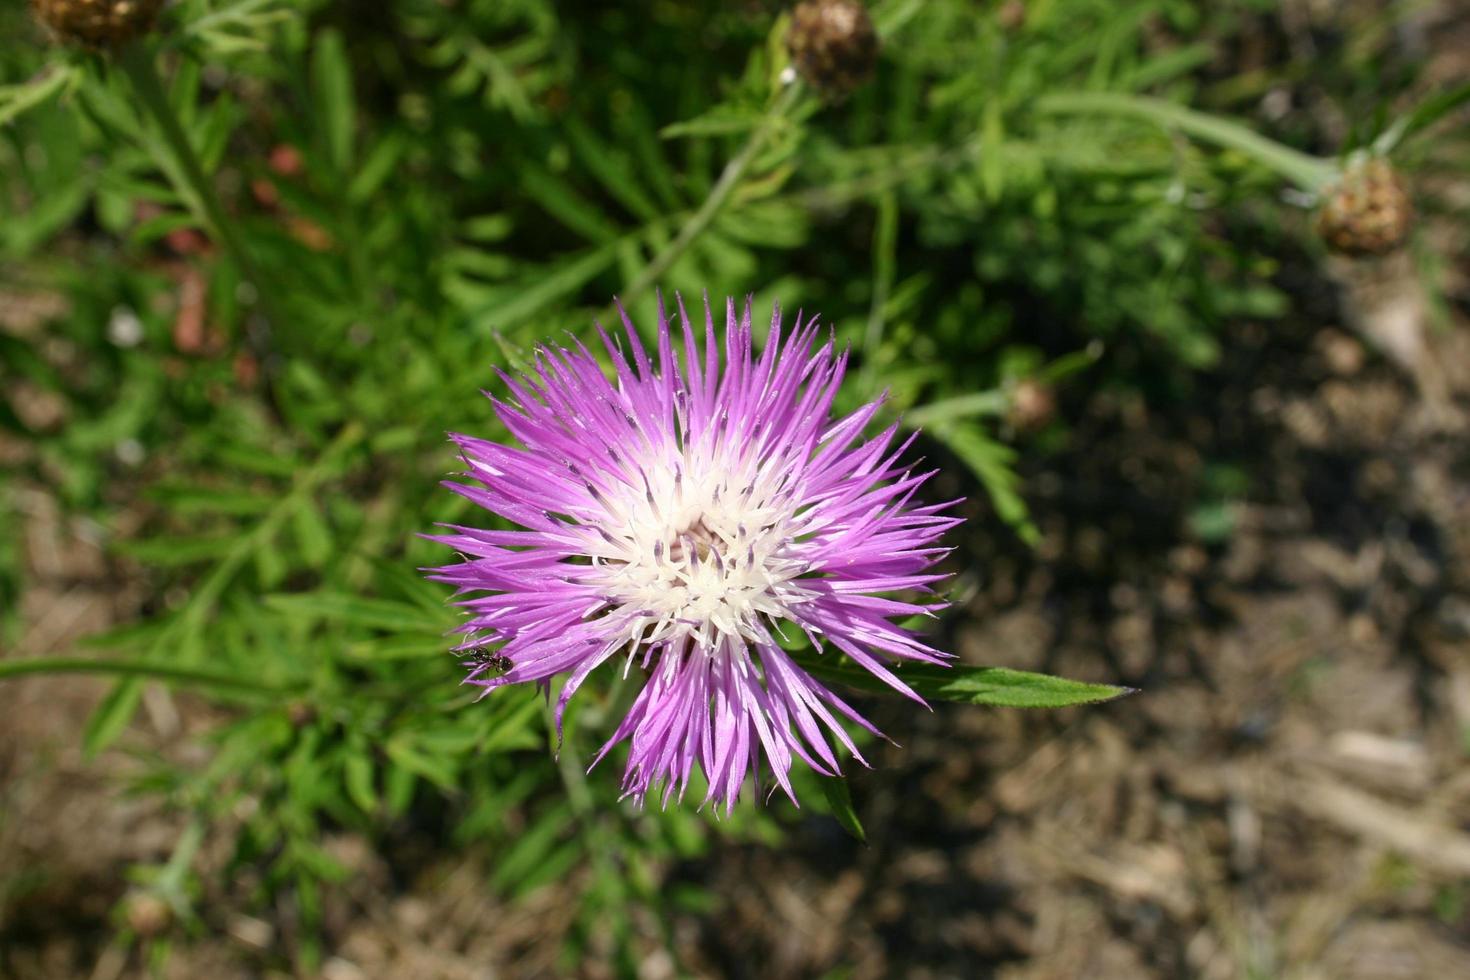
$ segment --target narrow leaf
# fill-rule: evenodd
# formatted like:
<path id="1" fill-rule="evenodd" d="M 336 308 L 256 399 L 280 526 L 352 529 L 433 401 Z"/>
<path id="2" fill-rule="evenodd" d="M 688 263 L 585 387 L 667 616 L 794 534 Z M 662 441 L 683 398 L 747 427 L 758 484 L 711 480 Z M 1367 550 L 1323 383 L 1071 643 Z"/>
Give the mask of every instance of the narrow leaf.
<path id="1" fill-rule="evenodd" d="M 83 748 L 87 757 L 92 758 L 110 746 L 129 725 L 137 709 L 142 694 L 142 681 L 137 678 L 129 678 L 118 683 L 104 699 L 88 721 L 83 738 Z"/>
<path id="2" fill-rule="evenodd" d="M 832 815 L 850 835 L 861 842 L 866 843 L 866 834 L 853 805 L 848 784 L 846 778 L 840 776 L 836 777 L 819 776 L 820 783 Z"/>
<path id="3" fill-rule="evenodd" d="M 345 174 L 351 161 L 354 114 L 354 102 L 351 73 L 342 36 L 336 30 L 326 29 L 318 35 L 312 54 L 311 78 L 315 103 L 316 121 L 324 133 L 329 160 L 338 174 Z"/>
<path id="4" fill-rule="evenodd" d="M 924 698 L 1004 707 L 1051 708 L 1106 702 L 1135 692 L 1131 688 L 1077 681 L 1007 668 L 959 666 L 949 668 L 917 664 L 907 664 L 895 668 L 896 675 Z M 817 677 L 875 693 L 891 693 L 891 688 L 865 670 L 845 660 L 828 655 L 807 655 L 800 658 L 804 667 Z"/>

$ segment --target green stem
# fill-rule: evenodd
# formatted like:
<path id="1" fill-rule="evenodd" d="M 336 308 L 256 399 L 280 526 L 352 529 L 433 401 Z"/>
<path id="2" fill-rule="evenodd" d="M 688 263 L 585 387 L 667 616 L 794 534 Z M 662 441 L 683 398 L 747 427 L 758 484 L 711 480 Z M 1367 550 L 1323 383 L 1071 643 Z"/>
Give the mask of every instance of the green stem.
<path id="1" fill-rule="evenodd" d="M 142 660 L 105 660 L 81 658 L 26 658 L 0 661 L 0 681 L 28 675 L 82 673 L 150 678 L 178 685 L 209 688 L 259 696 L 283 697 L 299 692 L 300 687 L 272 685 L 242 677 Z"/>
<path id="2" fill-rule="evenodd" d="M 201 221 L 235 261 L 244 275 L 255 286 L 262 307 L 272 321 L 281 322 L 274 308 L 274 299 L 249 251 L 226 212 L 170 102 L 150 50 L 143 43 L 132 43 L 119 54 L 118 63 L 129 80 L 144 109 L 157 125 L 176 166 L 165 168 L 176 184 L 176 189 Z"/>
<path id="3" fill-rule="evenodd" d="M 628 286 L 621 299 L 629 304 L 648 287 L 658 281 L 717 217 L 780 122 L 795 105 L 801 95 L 801 85 L 793 83 L 784 90 L 762 120 L 754 129 L 745 145 L 727 165 L 702 205 L 685 223 L 674 240 L 659 253 Z"/>
<path id="4" fill-rule="evenodd" d="M 1175 128 L 1196 139 L 1239 151 L 1295 183 L 1309 193 L 1318 194 L 1339 176 L 1339 169 L 1333 162 L 1300 152 L 1261 135 L 1240 123 L 1155 98 L 1110 92 L 1082 92 L 1047 95 L 1037 101 L 1036 109 L 1042 113 L 1073 114 L 1098 113 L 1139 117 L 1169 128 Z"/>

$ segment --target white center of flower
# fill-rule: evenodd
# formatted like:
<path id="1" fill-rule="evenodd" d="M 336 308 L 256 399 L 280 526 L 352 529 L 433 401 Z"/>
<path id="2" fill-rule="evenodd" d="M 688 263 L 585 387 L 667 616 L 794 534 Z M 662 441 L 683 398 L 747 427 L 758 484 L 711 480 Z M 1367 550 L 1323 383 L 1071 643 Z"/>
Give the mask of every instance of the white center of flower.
<path id="1" fill-rule="evenodd" d="M 754 641 L 769 636 L 759 618 L 781 619 L 809 594 L 796 582 L 807 566 L 795 553 L 795 538 L 806 521 L 796 513 L 788 485 L 792 477 L 753 465 L 677 457 L 643 465 L 641 477 L 647 486 L 620 485 L 619 492 L 600 495 L 609 515 L 593 553 L 593 578 L 613 607 L 631 615 L 626 636 L 633 647 L 690 638 L 703 648 L 712 650 L 721 639 Z"/>

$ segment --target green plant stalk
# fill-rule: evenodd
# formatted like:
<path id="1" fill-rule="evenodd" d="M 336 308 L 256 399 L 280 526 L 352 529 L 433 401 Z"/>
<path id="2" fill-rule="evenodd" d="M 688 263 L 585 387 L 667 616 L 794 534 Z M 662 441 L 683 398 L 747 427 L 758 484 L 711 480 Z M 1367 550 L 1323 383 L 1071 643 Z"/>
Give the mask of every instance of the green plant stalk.
<path id="1" fill-rule="evenodd" d="M 80 658 L 27 658 L 0 661 L 0 681 L 30 675 L 80 673 L 150 678 L 174 684 L 266 697 L 283 697 L 300 692 L 301 685 L 274 685 L 238 676 L 144 660 L 115 660 Z"/>
<path id="2" fill-rule="evenodd" d="M 651 285 L 658 281 L 712 223 L 722 210 L 767 142 L 774 129 L 798 101 L 803 87 L 798 83 L 792 83 L 783 91 L 735 157 L 731 159 L 701 206 L 682 227 L 675 239 L 658 254 L 628 286 L 620 298 L 629 304 Z"/>
<path id="3" fill-rule="evenodd" d="M 1038 100 L 1035 107 L 1039 112 L 1057 114 L 1106 114 L 1132 116 L 1150 121 L 1167 128 L 1175 128 L 1195 139 L 1238 151 L 1296 184 L 1303 190 L 1318 195 L 1339 176 L 1339 168 L 1335 163 L 1293 149 L 1268 138 L 1237 122 L 1155 98 L 1110 92 L 1078 92 L 1047 95 Z"/>
<path id="4" fill-rule="evenodd" d="M 215 238 L 231 256 L 257 291 L 261 305 L 271 321 L 278 324 L 284 321 L 276 313 L 274 294 L 268 287 L 248 249 L 221 204 L 217 194 L 168 99 L 151 51 L 140 41 L 129 45 L 119 54 L 118 63 L 129 80 L 147 114 L 157 124 L 176 166 L 164 168 L 180 185 L 176 189 Z"/>

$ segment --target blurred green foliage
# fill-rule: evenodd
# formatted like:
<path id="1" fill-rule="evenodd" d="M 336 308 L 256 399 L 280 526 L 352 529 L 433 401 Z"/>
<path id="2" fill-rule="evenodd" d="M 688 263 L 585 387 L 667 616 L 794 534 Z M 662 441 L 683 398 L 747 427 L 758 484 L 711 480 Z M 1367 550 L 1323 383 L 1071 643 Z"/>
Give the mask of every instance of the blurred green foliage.
<path id="1" fill-rule="evenodd" d="M 447 813 L 452 839 L 493 849 L 493 887 L 516 895 L 586 866 L 579 936 L 608 935 L 630 963 L 633 907 L 658 903 L 661 862 L 700 855 L 713 825 L 693 808 L 641 813 L 615 804 L 615 773 L 579 769 L 629 690 L 615 681 L 578 697 L 558 759 L 538 694 L 508 690 L 472 707 L 443 635 L 456 617 L 414 570 L 445 558 L 416 534 L 471 515 L 437 480 L 457 468 L 445 431 L 498 432 L 481 388 L 538 342 L 585 330 L 621 294 L 641 326 L 655 322 L 655 286 L 690 297 L 745 294 L 820 313 L 857 355 L 851 403 L 889 388 L 895 413 L 910 411 L 1021 534 L 1029 533 L 1010 446 L 999 435 L 1017 381 L 1080 368 L 1117 340 L 1194 367 L 1212 363 L 1222 322 L 1282 310 L 1263 248 L 1286 228 L 1276 177 L 1239 153 L 1217 152 L 1136 120 L 1043 113 L 1038 103 L 1054 92 L 1141 93 L 1228 109 L 1260 93 L 1251 78 L 1212 78 L 1220 51 L 1263 3 L 1178 0 L 1047 0 L 1021 6 L 965 0 L 893 0 L 873 5 L 885 47 L 877 78 L 840 107 L 805 98 L 780 109 L 783 19 L 774 4 L 657 1 L 638 5 L 556 5 L 547 0 L 393 0 L 379 4 L 184 0 L 133 62 L 49 49 L 17 4 L 0 11 L 0 34 L 33 40 L 0 51 L 0 240 L 1 300 L 59 294 L 66 308 L 36 329 L 0 331 L 0 381 L 60 398 L 65 424 L 39 427 L 0 398 L 0 425 L 33 448 L 24 475 L 119 533 L 111 547 L 151 597 L 138 620 L 93 641 L 98 653 L 242 679 L 199 689 L 230 707 L 202 766 L 158 756 L 140 785 L 193 814 L 201 833 L 236 835 L 235 862 L 264 869 L 258 901 L 292 901 L 308 928 L 289 954 L 309 964 L 321 893 L 343 873 L 320 845 L 325 829 L 351 828 L 378 840 L 404 821 Z M 168 100 L 239 244 L 229 247 L 137 78 L 158 65 Z M 91 752 L 117 742 L 135 715 L 144 681 L 119 680 L 83 736 Z M 760 141 L 725 203 L 684 247 L 674 243 L 757 133 Z M 11 508 L 0 507 L 0 605 L 13 610 L 21 570 Z M 194 836 L 180 859 L 144 878 L 188 918 Z M 744 806 L 720 833 L 774 835 L 785 818 Z M 803 797 L 855 823 L 846 794 L 810 782 Z"/>

